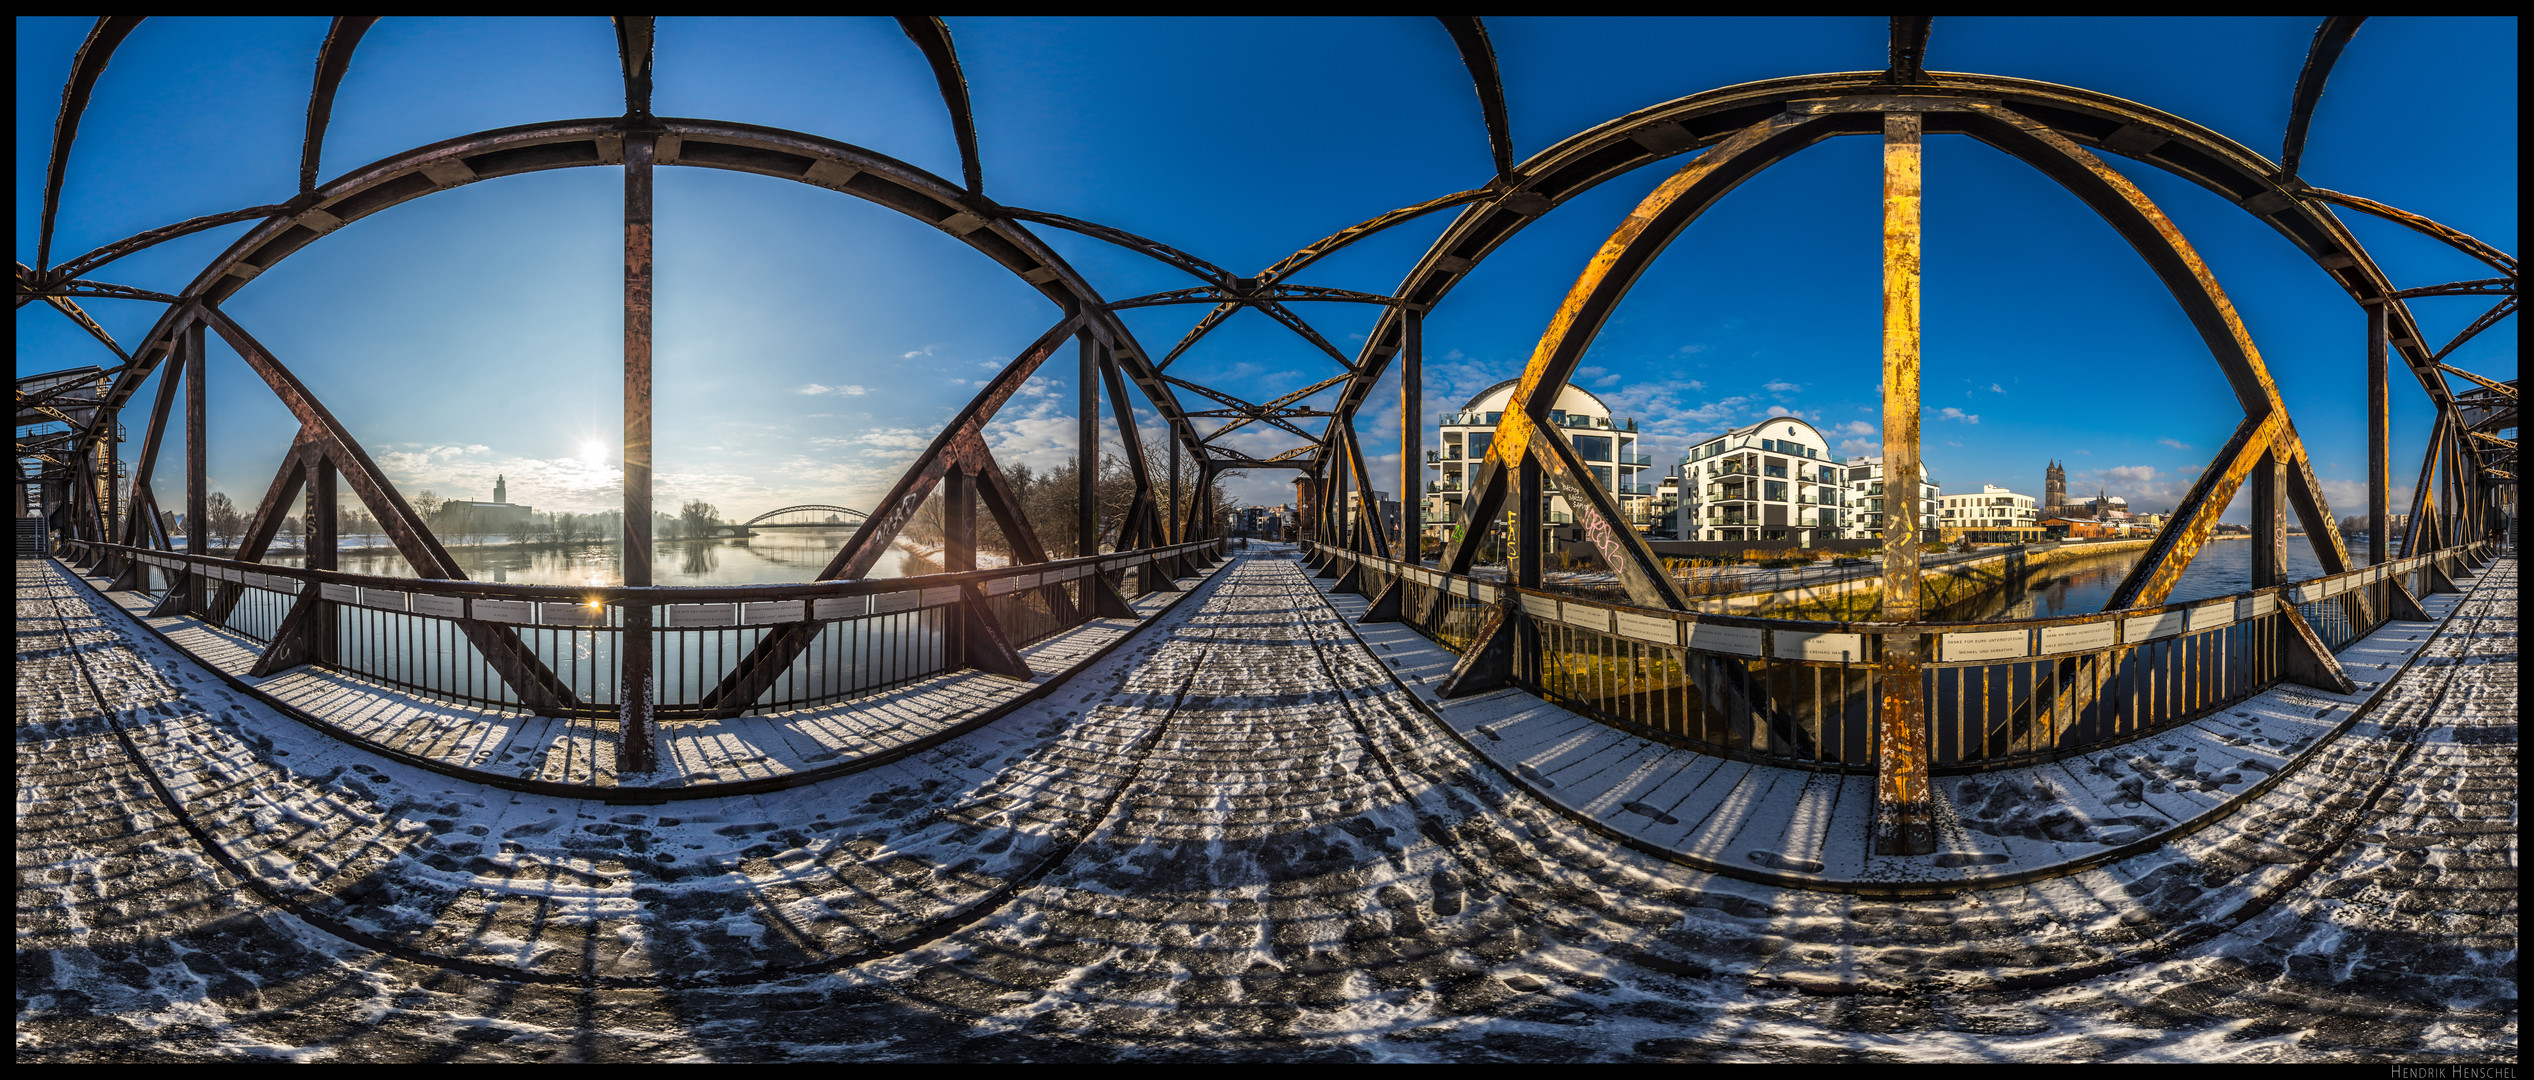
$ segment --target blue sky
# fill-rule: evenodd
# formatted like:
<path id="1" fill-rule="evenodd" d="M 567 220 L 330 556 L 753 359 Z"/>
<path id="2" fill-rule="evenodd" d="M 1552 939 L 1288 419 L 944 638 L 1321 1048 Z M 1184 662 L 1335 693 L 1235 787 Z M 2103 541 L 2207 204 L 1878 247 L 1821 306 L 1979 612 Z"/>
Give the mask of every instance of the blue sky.
<path id="1" fill-rule="evenodd" d="M 1356 220 L 1486 181 L 1492 170 L 1474 93 L 1447 36 L 1432 19 L 952 20 L 974 99 L 988 195 L 1004 203 L 1109 223 L 1248 273 Z M 739 516 L 797 501 L 870 505 L 982 380 L 1056 318 L 1048 302 L 971 249 L 891 211 L 800 184 L 707 169 L 662 169 L 658 191 L 658 501 L 702 497 Z M 475 184 L 363 219 L 262 275 L 226 306 L 328 402 L 405 491 L 487 499 L 495 473 L 541 510 L 616 506 L 620 174 L 587 167 Z M 1964 138 L 1936 138 L 1927 161 L 1925 455 L 1949 491 L 1995 483 L 2038 494 L 2045 460 L 2064 459 L 2073 490 L 2107 487 L 2145 509 L 2176 499 L 2240 416 L 2205 350 L 2163 288 L 2111 230 L 2049 181 Z M 1839 138 L 1743 185 L 1664 254 L 1599 337 L 1578 380 L 1639 421 L 1659 461 L 1711 432 L 1791 411 L 1878 453 L 1879 177 L 1875 142 Z M 81 126 L 52 251 L 56 261 L 149 227 L 290 195 L 321 19 L 151 19 L 119 49 Z M 2516 251 L 2515 21 L 2377 18 L 2351 43 L 2318 110 L 2302 173 L 2313 183 L 2409 208 Z M 890 19 L 661 19 L 656 111 L 814 131 L 957 177 L 958 154 L 928 68 Z M 490 127 L 622 111 L 612 32 L 604 19 L 385 19 L 367 35 L 336 102 L 321 178 L 409 148 Z M 1883 66 L 1884 22 L 1861 19 L 1491 19 L 1519 158 L 1626 111 L 1737 81 Z M 2121 95 L 2198 121 L 2274 157 L 2314 18 L 2279 19 L 1937 19 L 1928 66 L 2043 79 Z M 2269 228 L 2194 185 L 2117 161 L 2184 228 L 2246 319 L 2341 515 L 2363 511 L 2364 317 Z M 1671 170 L 1658 165 L 1607 183 L 1521 233 L 1428 316 L 1427 411 L 1437 414 L 1519 369 L 1576 272 L 1628 209 Z M 90 19 L 18 19 L 18 259 L 33 261 L 45 162 L 62 80 Z M 1335 373 L 1332 361 L 1260 314 L 1243 312 L 1171 369 L 1256 402 Z M 214 346 L 211 479 L 243 502 L 261 493 L 293 424 L 234 355 Z M 1071 357 L 1036 376 L 991 432 L 1005 460 L 1051 465 L 1074 454 Z M 1448 213 L 1404 226 L 1322 261 L 1300 282 L 1388 293 L 1449 219 Z M 1195 283 L 1162 263 L 1052 229 L 1037 230 L 1111 299 Z M 2403 286 L 2489 276 L 2479 264 L 2398 228 L 2343 214 Z M 173 293 L 246 226 L 174 241 L 109 266 L 104 279 Z M 100 362 L 104 352 L 41 303 L 18 313 L 20 374 Z M 2408 489 L 2428 410 L 2417 386 L 2396 372 L 2396 488 Z M 2517 374 L 2513 319 L 2459 350 L 2452 363 L 2495 378 Z M 1397 394 L 1386 385 L 1358 424 L 1366 450 L 1396 476 Z M 1166 306 L 1126 314 L 1147 347 L 1165 350 L 1204 309 Z M 1374 312 L 1332 303 L 1298 310 L 1350 353 Z M 94 300 L 88 308 L 127 345 L 147 330 L 157 304 Z M 2423 299 L 2412 306 L 2440 341 L 2483 310 L 2473 299 Z M 1285 501 L 1290 473 L 1237 482 L 1250 502 Z M 1264 432 L 1228 441 L 1269 453 L 1292 441 Z"/>

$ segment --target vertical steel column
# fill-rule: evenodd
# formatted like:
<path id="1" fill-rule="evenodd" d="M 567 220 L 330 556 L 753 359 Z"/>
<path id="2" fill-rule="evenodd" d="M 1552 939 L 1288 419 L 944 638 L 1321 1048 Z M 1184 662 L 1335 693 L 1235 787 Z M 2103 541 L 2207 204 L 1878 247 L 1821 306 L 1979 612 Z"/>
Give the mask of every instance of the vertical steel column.
<path id="1" fill-rule="evenodd" d="M 1918 113 L 1884 114 L 1883 350 L 1884 550 L 1883 622 L 1913 624 L 1921 618 L 1919 595 L 1920 328 L 1922 117 Z M 1921 637 L 1912 627 L 1883 634 L 1880 662 L 1881 712 L 1877 735 L 1878 771 L 1873 829 L 1873 851 L 1883 855 L 1922 855 L 1934 852 L 1933 798 L 1927 751 Z"/>
<path id="2" fill-rule="evenodd" d="M 624 213 L 623 502 L 621 569 L 626 587 L 652 586 L 652 464 L 653 178 L 657 133 L 629 132 L 624 140 L 625 182 Z M 652 606 L 646 601 L 624 606 L 620 651 L 621 685 L 617 771 L 646 774 L 655 768 L 652 728 L 654 712 Z"/>
<path id="3" fill-rule="evenodd" d="M 1168 434 L 1169 458 L 1168 516 L 1166 528 L 1165 543 L 1180 543 L 1182 503 L 1181 494 L 1181 446 L 1175 431 Z"/>
<path id="4" fill-rule="evenodd" d="M 943 550 L 944 572 L 954 573 L 976 569 L 975 527 L 975 477 L 960 465 L 953 465 L 944 473 L 940 485 L 944 533 Z"/>
<path id="5" fill-rule="evenodd" d="M 1423 501 L 1424 483 L 1422 436 L 1422 312 L 1403 306 L 1403 345 L 1399 356 L 1402 429 L 1400 483 L 1402 558 L 1412 566 L 1422 562 Z"/>
<path id="6" fill-rule="evenodd" d="M 2286 583 L 2286 501 L 2287 467 L 2282 456 L 2274 446 L 2254 465 L 2250 478 L 2251 516 L 2253 547 L 2251 555 L 2251 581 L 2253 589 L 2267 588 Z"/>
<path id="7" fill-rule="evenodd" d="M 2369 448 L 2369 557 L 2371 565 L 2382 565 L 2388 559 L 2390 444 L 2387 326 L 2388 303 L 2381 301 L 2367 308 L 2369 403 L 2367 417 Z"/>
<path id="8" fill-rule="evenodd" d="M 1543 552 L 1547 527 L 1544 475 L 1537 455 L 1526 450 L 1515 470 L 1513 519 L 1505 527 L 1508 556 L 1511 583 L 1522 588 L 1537 589 L 1542 586 Z M 1514 620 L 1510 671 L 1515 681 L 1536 688 L 1543 685 L 1541 670 L 1543 651 L 1538 629 L 1531 619 L 1519 615 L 1520 602 L 1509 595 L 1503 601 L 1505 616 Z M 1483 529 L 1483 523 L 1472 522 L 1472 529 Z"/>
<path id="9" fill-rule="evenodd" d="M 189 552 L 199 555 L 210 555 L 207 521 L 207 475 L 206 470 L 207 426 L 207 402 L 204 372 L 206 345 L 206 325 L 198 319 L 189 324 L 184 337 L 185 358 L 186 458 L 186 528 Z M 185 575 L 184 612 L 199 612 L 205 609 L 201 574 L 189 569 Z"/>
<path id="10" fill-rule="evenodd" d="M 307 480 L 304 564 L 308 569 L 330 571 L 338 569 L 338 491 L 336 467 L 332 458 L 324 453 L 316 453 Z M 337 664 L 336 608 L 320 599 L 312 611 L 308 656 L 314 663 Z"/>
<path id="11" fill-rule="evenodd" d="M 101 540 L 112 542 L 121 534 L 118 524 L 120 519 L 121 499 L 116 487 L 116 481 L 119 471 L 119 410 L 100 407 L 97 420 L 102 424 L 105 473 L 104 484 L 104 502 Z M 109 565 L 119 564 L 119 560 L 113 560 Z"/>
<path id="12" fill-rule="evenodd" d="M 1100 462 L 1098 425 L 1099 411 L 1099 342 L 1087 328 L 1079 334 L 1079 380 L 1080 414 L 1078 418 L 1076 556 L 1098 554 L 1097 490 L 1096 485 Z"/>

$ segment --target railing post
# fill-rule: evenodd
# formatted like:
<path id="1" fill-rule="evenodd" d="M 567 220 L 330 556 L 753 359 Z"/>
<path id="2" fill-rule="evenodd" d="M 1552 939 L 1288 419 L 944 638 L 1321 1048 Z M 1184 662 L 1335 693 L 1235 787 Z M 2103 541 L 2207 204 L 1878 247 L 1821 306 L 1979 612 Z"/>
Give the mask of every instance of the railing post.
<path id="1" fill-rule="evenodd" d="M 1922 116 L 1894 111 L 1884 115 L 1884 282 L 1883 337 L 1884 557 L 1883 621 L 1912 625 L 1919 620 L 1919 430 L 1920 390 L 1921 157 Z M 1872 833 L 1873 852 L 1882 855 L 1925 855 L 1935 851 L 1933 796 L 1928 759 L 1920 634 L 1904 626 L 1883 634 L 1880 658 L 1881 707 L 1876 739 L 1878 770 Z"/>
<path id="2" fill-rule="evenodd" d="M 624 141 L 625 179 L 624 218 L 623 493 L 622 577 L 627 587 L 652 586 L 652 458 L 653 177 L 657 131 L 628 131 Z M 645 599 L 623 606 L 623 625 L 619 647 L 621 675 L 617 772 L 646 774 L 655 768 L 652 728 L 655 711 L 653 670 L 652 605 Z"/>
<path id="3" fill-rule="evenodd" d="M 206 464 L 207 440 L 207 401 L 204 374 L 207 329 L 202 321 L 194 320 L 185 333 L 186 485 L 186 529 L 190 554 L 209 555 Z M 201 575 L 189 567 L 183 580 L 182 612 L 199 613 L 204 607 Z"/>
<path id="4" fill-rule="evenodd" d="M 307 515 L 303 531 L 306 548 L 303 564 L 311 570 L 334 571 L 339 569 L 338 482 L 335 463 L 326 453 L 317 453 L 308 478 Z M 313 662 L 329 666 L 339 663 L 337 611 L 333 604 L 321 600 L 313 611 L 308 654 Z M 306 588 L 317 589 L 315 582 Z"/>
<path id="5" fill-rule="evenodd" d="M 2369 564 L 2381 565 L 2388 560 L 2390 444 L 2387 326 L 2387 302 L 2380 300 L 2367 307 L 2369 404 L 2367 413 L 2369 488 Z"/>
<path id="6" fill-rule="evenodd" d="M 2286 584 L 2286 524 L 2285 519 L 2286 461 L 2275 447 L 2263 455 L 2251 472 L 2251 524 L 2253 532 L 2253 548 L 2251 554 L 2251 586 L 2258 589 Z"/>
<path id="7" fill-rule="evenodd" d="M 1409 566 L 1422 564 L 1423 453 L 1422 448 L 1422 312 L 1404 303 L 1400 309 L 1403 322 L 1403 345 L 1399 354 L 1402 427 L 1400 484 L 1402 559 Z"/>

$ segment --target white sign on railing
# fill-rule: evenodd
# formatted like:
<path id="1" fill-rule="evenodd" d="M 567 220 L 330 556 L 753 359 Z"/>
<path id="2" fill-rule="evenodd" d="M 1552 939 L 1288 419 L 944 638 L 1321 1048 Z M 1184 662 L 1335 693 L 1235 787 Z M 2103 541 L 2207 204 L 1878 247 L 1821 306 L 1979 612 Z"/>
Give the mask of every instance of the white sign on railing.
<path id="1" fill-rule="evenodd" d="M 2182 611 L 2170 611 L 2156 614 L 2128 618 L 2123 621 L 2123 642 L 2135 643 L 2183 634 L 2187 626 L 2187 613 Z"/>
<path id="2" fill-rule="evenodd" d="M 1807 632 L 1779 630 L 1774 633 L 1773 654 L 1776 658 L 1834 662 L 1858 662 L 1864 658 L 1863 635 L 1859 633 L 1825 632 Z"/>
<path id="3" fill-rule="evenodd" d="M 1700 621 L 1686 623 L 1686 647 L 1703 651 L 1752 656 L 1762 655 L 1762 631 L 1758 628 L 1721 625 Z"/>
<path id="4" fill-rule="evenodd" d="M 539 620 L 543 625 L 567 627 L 599 627 L 608 625 L 608 611 L 600 605 L 567 602 L 547 602 L 539 604 Z"/>
<path id="5" fill-rule="evenodd" d="M 944 586 L 923 589 L 921 595 L 921 606 L 928 607 L 948 605 L 959 602 L 961 598 L 961 589 L 956 586 Z"/>
<path id="6" fill-rule="evenodd" d="M 389 610 L 402 611 L 406 609 L 406 598 L 409 594 L 400 590 L 361 588 L 360 606 Z"/>
<path id="7" fill-rule="evenodd" d="M 921 606 L 922 596 L 920 592 L 910 590 L 878 594 L 872 597 L 874 604 L 873 609 L 874 613 L 892 613 L 912 610 Z"/>
<path id="8" fill-rule="evenodd" d="M 352 604 L 359 603 L 358 591 L 354 586 L 332 583 L 323 583 L 320 588 L 321 599 L 332 602 Z"/>
<path id="9" fill-rule="evenodd" d="M 859 617 L 870 613 L 872 597 L 868 596 L 818 597 L 813 606 L 814 617 L 823 620 Z"/>
<path id="10" fill-rule="evenodd" d="M 1606 634 L 1612 632 L 1611 611 L 1607 609 L 1575 603 L 1563 603 L 1560 618 L 1561 623 L 1578 628 Z"/>
<path id="11" fill-rule="evenodd" d="M 738 624 L 736 606 L 732 603 L 667 604 L 665 625 L 672 628 L 693 627 L 726 627 Z"/>
<path id="12" fill-rule="evenodd" d="M 2117 626 L 2111 620 L 2097 622 L 2044 627 L 2041 636 L 2041 654 L 2045 656 L 2097 651 L 2111 647 L 2116 642 Z"/>
<path id="13" fill-rule="evenodd" d="M 1644 615 L 1618 610 L 1614 615 L 1614 630 L 1621 636 L 1664 646 L 1678 646 L 1680 642 L 1680 622 L 1665 616 Z"/>
<path id="14" fill-rule="evenodd" d="M 806 617 L 806 602 L 797 600 L 784 600 L 747 602 L 744 606 L 745 622 L 750 625 L 766 625 L 804 621 Z"/>
<path id="15" fill-rule="evenodd" d="M 2239 599 L 2236 604 L 2238 620 L 2248 620 L 2269 615 L 2276 610 L 2278 598 L 2276 593 L 2265 592 Z"/>
<path id="16" fill-rule="evenodd" d="M 1554 622 L 1560 620 L 1559 602 L 1553 598 L 1520 593 L 1519 598 L 1522 607 L 1527 614 L 1535 619 Z"/>
<path id="17" fill-rule="evenodd" d="M 489 599 L 475 599 L 470 602 L 473 617 L 479 621 L 514 624 L 528 624 L 534 619 L 534 606 L 531 602 Z"/>
<path id="18" fill-rule="evenodd" d="M 417 593 L 411 596 L 411 609 L 416 613 L 444 618 L 464 618 L 466 613 L 466 601 L 460 597 Z"/>
<path id="19" fill-rule="evenodd" d="M 2236 604 L 2231 601 L 2220 601 L 2188 609 L 2188 631 L 2195 633 L 2202 630 L 2231 625 L 2236 621 Z"/>
<path id="20" fill-rule="evenodd" d="M 1994 631 L 1945 633 L 1940 636 L 1940 662 L 1992 661 L 2024 658 L 2031 653 L 2030 633 L 2024 629 Z"/>

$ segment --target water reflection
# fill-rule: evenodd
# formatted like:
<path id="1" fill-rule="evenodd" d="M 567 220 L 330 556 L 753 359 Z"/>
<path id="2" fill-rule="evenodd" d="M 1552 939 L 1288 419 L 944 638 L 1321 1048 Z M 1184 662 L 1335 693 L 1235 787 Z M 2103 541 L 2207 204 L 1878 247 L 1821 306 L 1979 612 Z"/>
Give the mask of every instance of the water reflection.
<path id="1" fill-rule="evenodd" d="M 1985 621 L 2077 615 L 2100 611 L 2145 552 L 2138 550 L 2079 563 L 2045 567 L 2021 583 L 1930 615 L 1936 621 Z M 2166 603 L 2177 603 L 2241 593 L 2251 589 L 2251 540 L 2210 540 L 2184 572 Z M 2322 576 L 2322 564 L 2303 537 L 2290 537 L 2287 563 L 2291 582 Z M 2369 565 L 2363 545 L 2350 552 L 2353 566 Z"/>
<path id="2" fill-rule="evenodd" d="M 654 546 L 653 581 L 661 585 L 732 585 L 813 581 L 850 537 L 850 529 L 832 530 L 787 530 L 743 538 L 671 542 Z M 510 547 L 450 547 L 450 553 L 469 579 L 542 585 L 613 586 L 622 583 L 617 544 L 593 543 L 568 546 Z M 374 549 L 340 555 L 337 566 L 346 573 L 399 577 L 415 576 L 410 566 L 395 551 Z M 938 564 L 895 547 L 881 557 L 869 577 L 892 578 L 939 572 Z M 303 566 L 299 557 L 276 557 L 268 561 L 278 566 Z"/>

